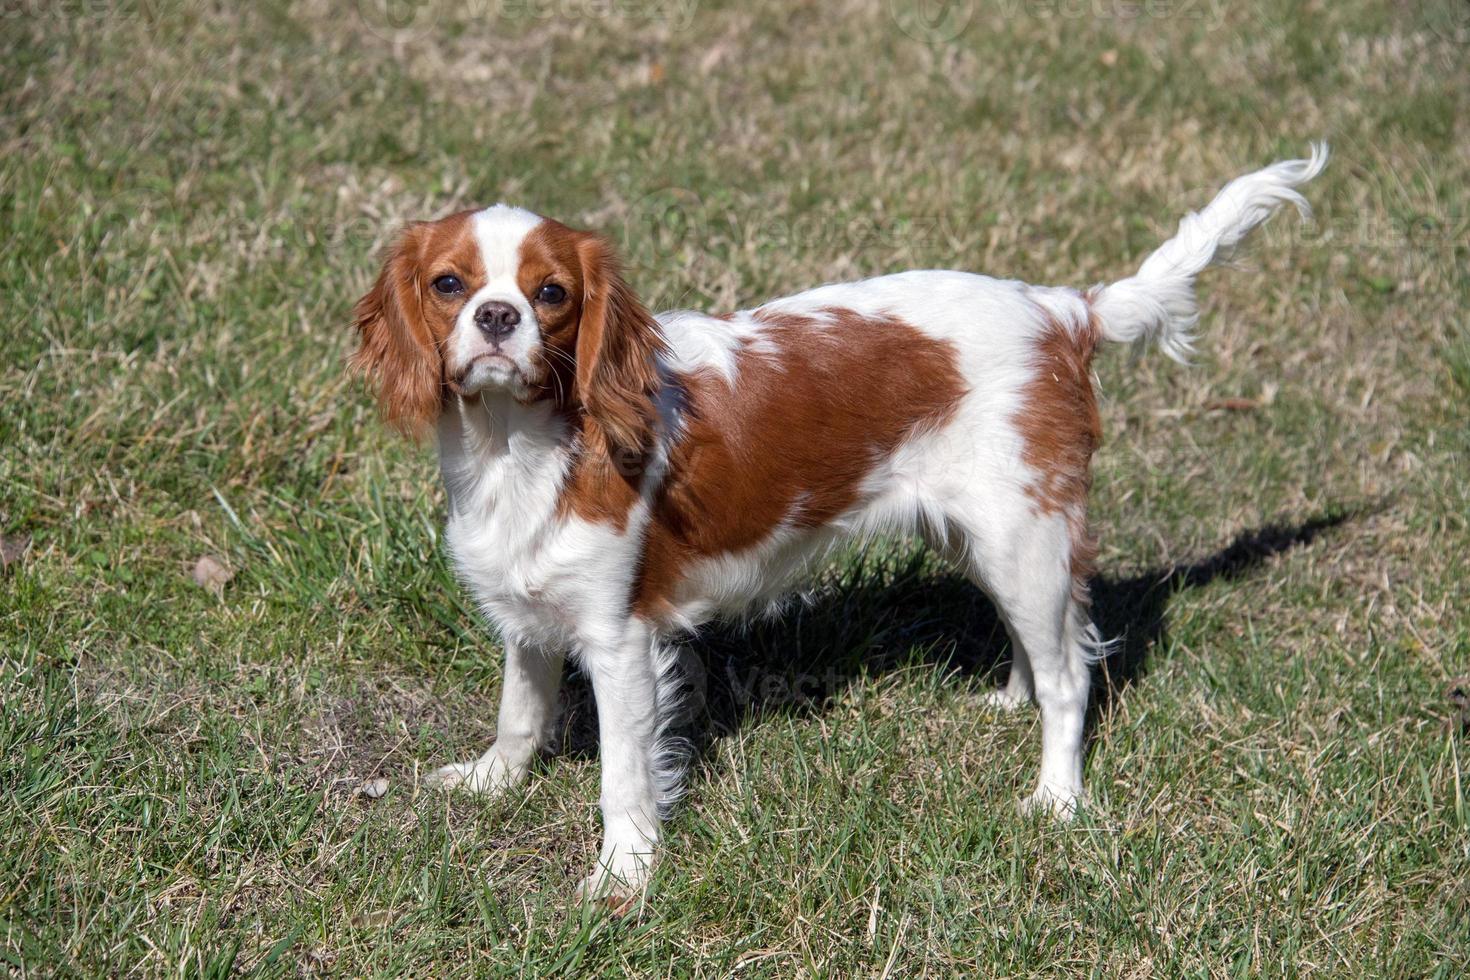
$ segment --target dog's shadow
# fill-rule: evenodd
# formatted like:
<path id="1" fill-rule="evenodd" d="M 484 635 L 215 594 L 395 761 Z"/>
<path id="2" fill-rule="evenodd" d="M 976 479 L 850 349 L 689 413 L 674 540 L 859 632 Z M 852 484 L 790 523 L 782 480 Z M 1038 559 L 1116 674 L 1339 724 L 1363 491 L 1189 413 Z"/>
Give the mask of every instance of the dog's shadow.
<path id="1" fill-rule="evenodd" d="M 812 594 L 765 615 L 737 622 L 717 622 L 685 641 L 684 687 L 691 710 L 683 727 L 699 760 L 719 738 L 738 732 L 741 727 L 775 715 L 804 716 L 822 712 L 853 683 L 898 669 L 919 666 L 972 677 L 994 676 L 998 683 L 1009 658 L 1007 634 L 989 600 L 967 580 L 946 570 L 918 546 L 869 551 L 836 567 Z M 1092 581 L 1093 614 L 1103 636 L 1116 641 L 1107 657 L 1095 668 L 1091 718 L 1148 672 L 1150 655 L 1168 639 L 1167 605 L 1176 593 L 1247 576 L 1271 557 L 1314 541 L 1319 535 L 1357 516 L 1356 512 L 1332 511 L 1299 523 L 1273 523 L 1239 534 L 1229 545 L 1208 556 L 1120 578 L 1101 576 Z M 565 689 L 561 731 L 561 750 L 579 758 L 596 754 L 595 708 L 588 683 L 574 671 Z"/>

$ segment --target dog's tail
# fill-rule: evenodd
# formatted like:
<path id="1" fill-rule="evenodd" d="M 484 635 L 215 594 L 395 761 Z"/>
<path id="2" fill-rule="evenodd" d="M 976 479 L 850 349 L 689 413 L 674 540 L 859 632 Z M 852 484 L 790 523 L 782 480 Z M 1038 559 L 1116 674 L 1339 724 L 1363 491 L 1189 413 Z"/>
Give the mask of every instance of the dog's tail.
<path id="1" fill-rule="evenodd" d="M 1295 189 L 1318 175 L 1328 163 L 1328 146 L 1324 143 L 1312 144 L 1310 159 L 1282 161 L 1231 181 L 1203 211 L 1184 216 L 1175 235 L 1150 255 L 1134 276 L 1090 291 L 1092 311 L 1104 339 L 1121 342 L 1155 342 L 1175 361 L 1186 362 L 1193 349 L 1193 329 L 1198 319 L 1194 285 L 1196 275 L 1218 260 L 1224 259 L 1239 241 L 1283 204 L 1294 205 L 1305 221 L 1312 216 L 1308 203 Z"/>

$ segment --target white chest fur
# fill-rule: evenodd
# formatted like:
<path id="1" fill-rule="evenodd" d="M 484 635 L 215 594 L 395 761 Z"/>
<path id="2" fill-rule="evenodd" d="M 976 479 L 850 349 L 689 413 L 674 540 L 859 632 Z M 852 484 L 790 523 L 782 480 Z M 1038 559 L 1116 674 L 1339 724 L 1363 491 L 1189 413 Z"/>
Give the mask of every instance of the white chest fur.
<path id="1" fill-rule="evenodd" d="M 563 425 L 546 405 L 521 406 L 509 398 L 492 399 L 457 400 L 441 417 L 438 434 L 441 470 L 449 500 L 446 540 L 458 575 L 502 633 L 524 643 L 582 650 L 616 633 L 625 610 L 638 548 L 638 523 L 630 520 L 628 533 L 557 512 L 559 493 L 572 459 Z"/>

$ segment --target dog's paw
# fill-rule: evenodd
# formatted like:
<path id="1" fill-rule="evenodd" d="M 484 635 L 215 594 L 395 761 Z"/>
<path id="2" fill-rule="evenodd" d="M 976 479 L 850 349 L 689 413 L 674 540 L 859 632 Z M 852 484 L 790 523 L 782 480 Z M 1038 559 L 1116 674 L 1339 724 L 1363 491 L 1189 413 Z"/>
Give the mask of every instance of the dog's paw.
<path id="1" fill-rule="evenodd" d="M 576 904 L 593 903 L 613 916 L 621 917 L 636 909 L 645 895 L 645 887 L 636 887 L 597 871 L 583 879 L 574 891 L 573 899 Z"/>
<path id="2" fill-rule="evenodd" d="M 510 764 L 499 754 L 489 753 L 479 759 L 440 767 L 423 778 L 423 785 L 429 788 L 446 791 L 453 790 L 481 794 L 497 794 L 520 782 L 526 775 L 529 766 Z"/>
<path id="3" fill-rule="evenodd" d="M 1020 802 L 1020 811 L 1026 815 L 1042 814 L 1064 822 L 1073 820 L 1085 802 L 1085 796 L 1081 791 L 1062 787 L 1053 787 L 1044 785 Z"/>
<path id="4" fill-rule="evenodd" d="M 626 854 L 621 860 L 616 854 L 599 860 L 597 866 L 574 890 L 574 901 L 579 903 L 596 902 L 613 915 L 622 916 L 636 908 L 643 899 L 652 876 L 652 854 Z"/>
<path id="5" fill-rule="evenodd" d="M 1005 712 L 1015 711 L 1028 704 L 1031 700 L 1028 696 L 1015 694 L 1006 689 L 999 689 L 990 692 L 983 696 L 981 704 L 986 707 Z"/>

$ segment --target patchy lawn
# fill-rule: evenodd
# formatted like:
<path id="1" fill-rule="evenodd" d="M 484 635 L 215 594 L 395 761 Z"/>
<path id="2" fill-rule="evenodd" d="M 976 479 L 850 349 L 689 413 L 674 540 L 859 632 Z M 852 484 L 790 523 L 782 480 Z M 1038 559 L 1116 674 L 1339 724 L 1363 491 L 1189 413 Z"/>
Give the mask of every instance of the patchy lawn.
<path id="1" fill-rule="evenodd" d="M 1461 975 L 1470 956 L 1470 588 L 1470 332 L 1470 19 L 1456 0 L 1422 3 L 929 4 L 551 0 L 383 3 L 66 2 L 0 4 L 0 692 L 0 954 L 16 974 L 553 973 L 825 975 L 990 973 Z M 999 718 L 979 704 L 1008 655 L 990 608 L 921 555 L 895 544 L 837 563 L 813 603 L 747 629 L 716 628 L 699 640 L 709 680 L 701 759 L 654 890 L 639 913 L 613 920 L 570 905 L 569 891 L 597 853 L 596 764 L 585 690 L 570 695 L 563 751 L 515 799 L 493 804 L 415 791 L 416 773 L 488 742 L 499 683 L 498 650 L 451 579 L 437 535 L 443 501 L 430 451 L 392 438 L 343 366 L 351 302 L 368 286 L 378 250 L 402 221 L 503 199 L 612 234 L 650 305 L 728 309 L 823 281 L 935 265 L 1079 286 L 1124 276 L 1227 178 L 1305 149 L 1308 138 L 1329 138 L 1336 160 L 1309 190 L 1319 222 L 1273 221 L 1237 264 L 1204 276 L 1201 354 L 1193 369 L 1116 350 L 1099 360 L 1108 441 L 1096 462 L 1095 520 L 1103 540 L 1098 618 L 1123 644 L 1100 671 L 1083 818 L 1066 827 L 1019 816 L 1040 752 L 1035 713 Z"/>

